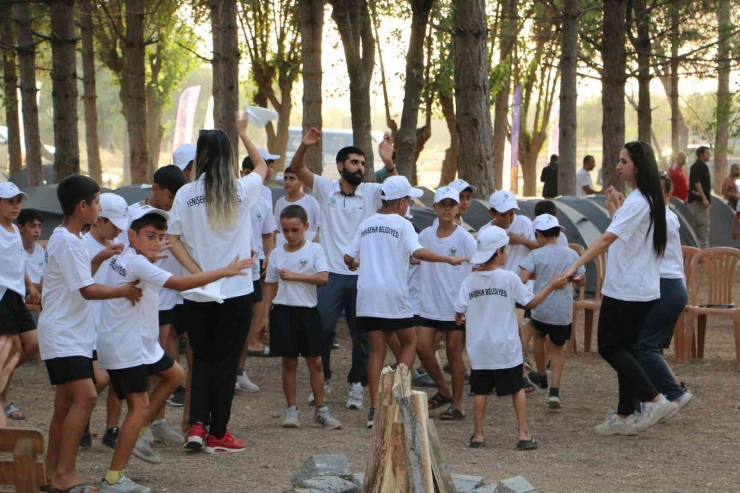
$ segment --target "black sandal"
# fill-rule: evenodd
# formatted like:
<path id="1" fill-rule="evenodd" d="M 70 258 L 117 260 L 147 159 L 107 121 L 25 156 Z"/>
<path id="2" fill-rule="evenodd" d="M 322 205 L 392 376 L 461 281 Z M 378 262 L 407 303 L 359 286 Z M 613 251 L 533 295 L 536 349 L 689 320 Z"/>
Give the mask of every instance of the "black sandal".
<path id="1" fill-rule="evenodd" d="M 433 410 L 439 408 L 452 402 L 452 398 L 443 396 L 442 394 L 438 392 L 433 397 L 428 400 L 428 409 Z"/>
<path id="2" fill-rule="evenodd" d="M 446 411 L 439 415 L 439 419 L 442 421 L 461 421 L 465 419 L 466 415 L 456 408 L 451 405 Z"/>
<path id="3" fill-rule="evenodd" d="M 533 450 L 538 448 L 539 444 L 538 440 L 536 438 L 532 437 L 530 440 L 526 441 L 518 441 L 517 444 L 517 450 L 523 450 L 521 451 L 529 450 Z"/>
<path id="4" fill-rule="evenodd" d="M 523 388 L 526 394 L 533 393 L 535 390 L 535 388 L 529 380 L 525 378 L 524 381 L 524 386 Z"/>
<path id="5" fill-rule="evenodd" d="M 471 436 L 469 444 L 469 447 L 474 449 L 481 448 L 485 447 L 485 440 L 481 441 L 483 442 L 478 442 L 473 440 L 474 436 Z"/>

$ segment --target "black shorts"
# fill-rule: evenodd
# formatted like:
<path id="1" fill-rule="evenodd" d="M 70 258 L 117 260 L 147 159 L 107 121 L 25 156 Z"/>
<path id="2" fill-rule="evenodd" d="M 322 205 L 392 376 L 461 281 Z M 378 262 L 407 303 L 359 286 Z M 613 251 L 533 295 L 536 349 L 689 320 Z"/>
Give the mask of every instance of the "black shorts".
<path id="1" fill-rule="evenodd" d="M 375 317 L 363 317 L 357 316 L 356 321 L 358 330 L 361 332 L 366 333 L 375 331 L 394 332 L 408 328 L 411 328 L 417 326 L 414 317 L 395 319 L 391 319 Z"/>
<path id="2" fill-rule="evenodd" d="M 161 373 L 172 367 L 175 363 L 166 353 L 159 361 L 149 365 L 140 365 L 128 368 L 113 370 L 107 370 L 110 377 L 110 381 L 114 391 L 119 400 L 123 400 L 128 395 L 144 392 L 148 392 L 149 386 L 149 376 Z"/>
<path id="3" fill-rule="evenodd" d="M 555 345 L 560 347 L 564 346 L 571 336 L 572 324 L 564 325 L 555 325 L 549 324 L 532 319 L 531 322 L 535 329 L 539 332 L 541 337 L 549 336 L 551 342 Z"/>
<path id="4" fill-rule="evenodd" d="M 321 318 L 317 307 L 303 307 L 279 305 L 274 305 L 270 313 L 270 357 L 298 358 L 299 356 L 310 358 L 322 355 L 322 344 L 323 336 Z"/>
<path id="5" fill-rule="evenodd" d="M 258 279 L 257 281 L 253 281 L 253 303 L 257 303 L 262 301 L 263 300 L 263 296 L 261 283 Z"/>
<path id="6" fill-rule="evenodd" d="M 418 321 L 418 326 L 422 327 L 426 327 L 433 328 L 439 331 L 465 331 L 465 324 L 457 325 L 455 321 L 442 321 L 430 319 L 423 317 L 419 317 Z"/>
<path id="7" fill-rule="evenodd" d="M 14 291 L 7 289 L 0 302 L 0 335 L 15 335 L 37 329 L 36 326 L 22 296 Z"/>
<path id="8" fill-rule="evenodd" d="M 469 381 L 471 388 L 471 392 L 476 395 L 489 395 L 495 388 L 497 396 L 506 396 L 515 394 L 524 388 L 523 365 L 521 364 L 513 368 L 493 370 L 480 370 L 472 369 Z"/>
<path id="9" fill-rule="evenodd" d="M 178 336 L 181 336 L 187 332 L 187 326 L 185 322 L 184 308 L 184 304 L 179 304 L 174 307 L 175 315 L 175 319 L 174 324 L 175 330 Z"/>
<path id="10" fill-rule="evenodd" d="M 174 325 L 176 322 L 176 309 L 174 308 L 167 310 L 161 310 L 157 313 L 159 313 L 159 326 L 161 327 L 167 325 Z"/>
<path id="11" fill-rule="evenodd" d="M 60 385 L 79 380 L 90 379 L 95 383 L 93 364 L 92 358 L 80 356 L 69 356 L 45 360 L 45 364 L 51 385 Z"/>
<path id="12" fill-rule="evenodd" d="M 98 361 L 98 355 L 97 350 L 93 350 L 92 359 L 93 362 Z"/>
<path id="13" fill-rule="evenodd" d="M 531 319 L 531 310 L 527 309 L 522 305 L 518 303 L 515 303 L 515 308 L 517 309 L 524 310 L 524 318 Z"/>

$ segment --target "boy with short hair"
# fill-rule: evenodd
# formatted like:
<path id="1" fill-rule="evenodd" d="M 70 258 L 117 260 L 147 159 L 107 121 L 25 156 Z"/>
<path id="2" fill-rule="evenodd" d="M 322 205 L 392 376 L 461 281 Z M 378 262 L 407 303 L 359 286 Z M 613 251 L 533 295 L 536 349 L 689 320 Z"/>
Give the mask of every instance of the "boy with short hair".
<path id="1" fill-rule="evenodd" d="M 42 231 L 44 220 L 44 216 L 38 211 L 34 209 L 22 209 L 17 217 L 16 222 L 21 234 L 24 251 L 24 257 L 26 272 L 38 290 L 41 291 L 45 259 L 45 250 L 39 243 L 39 239 Z"/>
<path id="2" fill-rule="evenodd" d="M 531 322 L 534 329 L 534 348 L 537 372 L 531 371 L 528 378 L 532 384 L 542 389 L 548 389 L 546 366 L 546 337 L 550 337 L 547 344 L 552 370 L 552 386 L 549 391 L 548 405 L 550 409 L 561 409 L 562 405 L 559 396 L 559 392 L 564 364 L 564 345 L 571 336 L 573 291 L 573 287 L 569 285 L 564 289 L 553 292 L 537 307 L 532 310 Z M 534 294 L 543 291 L 556 274 L 567 269 L 578 257 L 575 251 L 559 244 L 558 239 L 563 230 L 556 218 L 548 213 L 536 217 L 533 223 L 540 249 L 533 250 L 521 264 L 520 278 L 524 284 L 534 276 Z M 573 279 L 581 286 L 585 281 L 585 268 L 580 267 Z"/>
<path id="3" fill-rule="evenodd" d="M 372 428 L 380 376 L 386 352 L 386 333 L 395 333 L 401 345 L 399 362 L 411 369 L 416 353 L 416 338 L 414 314 L 410 305 L 407 273 L 410 256 L 428 262 L 444 262 L 458 266 L 469 259 L 460 256 L 440 255 L 422 247 L 411 223 L 404 218 L 408 210 L 411 197 L 419 197 L 424 193 L 419 189 L 413 188 L 404 176 L 391 176 L 384 181 L 381 187 L 382 210 L 362 222 L 344 257 L 345 264 L 352 270 L 359 270 L 357 305 L 357 322 L 359 331 L 368 333 L 371 349 L 368 365 L 368 373 L 371 401 L 367 425 Z"/>
<path id="4" fill-rule="evenodd" d="M 140 304 L 132 306 L 121 300 L 106 301 L 103 310 L 104 316 L 98 332 L 99 366 L 108 371 L 113 389 L 118 399 L 126 399 L 129 410 L 121 428 L 109 471 L 101 485 L 101 493 L 149 493 L 149 489 L 138 486 L 125 475 L 125 468 L 132 453 L 143 460 L 155 463 L 161 462 L 148 444 L 147 425 L 165 404 L 166 399 L 181 382 L 184 370 L 165 353 L 159 343 L 158 307 L 159 301 L 158 291 L 162 288 L 183 291 L 203 286 L 223 278 L 245 274 L 241 271 L 250 267 L 254 261 L 234 259 L 226 268 L 194 275 L 175 276 L 153 264 L 159 259 L 167 228 L 168 213 L 144 204 L 130 215 L 127 234 L 130 246 L 103 266 L 106 284 L 115 287 L 127 285 L 134 280 L 140 280 L 143 294 Z M 149 396 L 149 379 L 150 375 L 157 375 L 162 379 Z"/>
<path id="5" fill-rule="evenodd" d="M 267 268 L 265 291 L 265 304 L 269 314 L 270 337 L 271 343 L 270 356 L 282 357 L 283 368 L 282 375 L 283 388 L 288 406 L 284 413 L 283 428 L 297 428 L 300 424 L 300 413 L 297 407 L 296 372 L 299 355 L 304 357 L 309 370 L 311 386 L 314 394 L 314 422 L 321 425 L 326 429 L 341 429 L 341 423 L 333 417 L 325 404 L 324 379 L 321 355 L 322 349 L 321 321 L 317 306 L 317 287 L 328 284 L 328 270 L 322 247 L 317 243 L 307 241 L 306 234 L 310 226 L 306 210 L 299 205 L 292 204 L 282 210 L 280 220 L 286 243 L 272 251 Z"/>
<path id="6" fill-rule="evenodd" d="M 95 329 L 91 320 L 88 301 L 118 298 L 125 298 L 134 305 L 142 295 L 135 281 L 115 288 L 94 283 L 91 272 L 91 264 L 80 232 L 85 224 L 92 224 L 97 221 L 99 209 L 99 186 L 90 178 L 79 175 L 69 175 L 58 184 L 57 194 L 64 216 L 63 224 L 55 229 L 48 242 L 42 301 L 43 308 L 39 321 L 39 346 L 52 385 L 56 386 L 53 418 L 49 427 L 49 438 L 46 459 L 46 469 L 53 490 L 86 492 L 91 490 L 81 479 L 75 470 L 77 451 L 80 440 L 97 400 L 92 361 Z"/>
<path id="7" fill-rule="evenodd" d="M 281 223 L 280 219 L 282 210 L 291 205 L 297 205 L 301 207 L 305 210 L 308 217 L 309 229 L 306 234 L 307 241 L 319 242 L 320 210 L 318 202 L 313 196 L 306 194 L 303 190 L 304 184 L 293 170 L 289 166 L 284 170 L 283 179 L 284 185 L 287 195 L 278 199 L 275 204 L 274 211 L 274 216 L 277 223 L 276 247 L 280 247 L 285 243 L 285 239 L 282 233 Z"/>
<path id="8" fill-rule="evenodd" d="M 504 230 L 494 225 L 479 232 L 477 240 L 477 250 L 471 262 L 481 266 L 480 270 L 475 270 L 463 281 L 455 307 L 457 324 L 466 323 L 466 345 L 472 368 L 470 379 L 471 391 L 475 394 L 474 403 L 475 430 L 469 444 L 472 449 L 484 446 L 485 442 L 483 425 L 488 395 L 495 389 L 498 396 L 511 395 L 518 423 L 517 449 L 526 450 L 537 448 L 539 443 L 529 432 L 526 421 L 526 399 L 524 389 L 523 358 L 515 307 L 517 303 L 529 309 L 536 307 L 555 289 L 562 289 L 568 283 L 564 276 L 553 277 L 545 288 L 535 296 L 528 290 L 517 275 L 505 269 L 508 255 L 507 249 L 510 239 Z"/>
<path id="9" fill-rule="evenodd" d="M 534 211 L 535 218 L 544 214 L 548 214 L 557 217 L 557 208 L 555 202 L 548 200 L 540 200 L 535 204 Z M 569 243 L 566 235 L 563 229 L 558 237 L 558 244 L 565 247 L 569 247 Z"/>
<path id="10" fill-rule="evenodd" d="M 280 159 L 281 155 L 273 155 L 263 148 L 259 148 L 258 151 L 264 160 L 268 170 L 264 180 L 266 182 L 272 179 L 274 168 L 273 168 L 275 160 Z M 255 170 L 254 164 L 249 156 L 247 156 L 242 160 L 241 175 L 243 177 Z M 262 197 L 266 199 L 272 208 L 273 202 L 272 193 L 269 187 L 268 187 L 263 184 L 260 191 Z"/>

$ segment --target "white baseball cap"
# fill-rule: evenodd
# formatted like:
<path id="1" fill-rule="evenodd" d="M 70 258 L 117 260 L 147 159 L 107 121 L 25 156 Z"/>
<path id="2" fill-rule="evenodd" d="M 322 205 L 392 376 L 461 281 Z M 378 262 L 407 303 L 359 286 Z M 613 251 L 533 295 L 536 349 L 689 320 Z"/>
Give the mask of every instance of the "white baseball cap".
<path id="1" fill-rule="evenodd" d="M 128 230 L 128 208 L 127 203 L 124 198 L 114 193 L 102 193 L 100 196 L 100 204 L 101 210 L 99 216 L 107 219 L 114 224 L 115 227 L 122 231 Z"/>
<path id="2" fill-rule="evenodd" d="M 193 144 L 183 144 L 176 149 L 173 153 L 173 164 L 179 168 L 184 171 L 187 167 L 190 162 L 195 160 L 197 146 Z"/>
<path id="3" fill-rule="evenodd" d="M 497 191 L 492 194 L 489 201 L 491 208 L 495 209 L 497 212 L 502 213 L 508 212 L 510 210 L 515 209 L 519 210 L 519 208 L 515 197 L 512 193 L 505 191 Z"/>
<path id="4" fill-rule="evenodd" d="M 460 201 L 459 191 L 453 187 L 449 186 L 445 186 L 447 187 L 442 187 L 436 190 L 434 198 L 434 204 L 439 203 L 445 199 L 450 199 L 454 200 L 458 205 Z"/>
<path id="5" fill-rule="evenodd" d="M 266 150 L 263 148 L 259 148 L 258 151 L 262 157 L 265 161 L 274 161 L 279 159 L 282 157 L 279 155 L 275 155 L 270 153 Z"/>
<path id="6" fill-rule="evenodd" d="M 170 219 L 168 213 L 160 209 L 155 208 L 147 205 L 145 205 L 137 209 L 136 209 L 130 214 L 129 219 L 128 227 L 130 228 L 131 224 L 135 221 L 149 214 L 157 214 L 166 220 Z"/>
<path id="7" fill-rule="evenodd" d="M 420 189 L 412 187 L 406 176 L 395 175 L 387 178 L 383 183 L 381 187 L 381 198 L 384 200 L 395 200 L 410 197 L 418 198 L 423 196 L 423 191 Z"/>
<path id="8" fill-rule="evenodd" d="M 543 214 L 536 217 L 533 222 L 533 229 L 536 231 L 544 231 L 558 227 L 561 231 L 565 231 L 564 227 L 560 225 L 558 220 L 555 216 L 548 214 Z"/>
<path id="9" fill-rule="evenodd" d="M 466 181 L 462 179 L 458 179 L 448 184 L 448 186 L 454 188 L 460 193 L 461 193 L 467 189 L 471 189 L 472 193 L 476 191 L 476 187 L 471 185 Z"/>
<path id="10" fill-rule="evenodd" d="M 491 226 L 479 232 L 477 236 L 477 252 L 472 256 L 471 264 L 485 264 L 495 254 L 497 250 L 509 243 L 509 236 L 504 230 L 496 226 Z"/>
<path id="11" fill-rule="evenodd" d="M 10 199 L 15 197 L 21 195 L 23 199 L 29 199 L 28 195 L 20 190 L 14 183 L 8 181 L 0 183 L 0 198 L 6 199 Z"/>

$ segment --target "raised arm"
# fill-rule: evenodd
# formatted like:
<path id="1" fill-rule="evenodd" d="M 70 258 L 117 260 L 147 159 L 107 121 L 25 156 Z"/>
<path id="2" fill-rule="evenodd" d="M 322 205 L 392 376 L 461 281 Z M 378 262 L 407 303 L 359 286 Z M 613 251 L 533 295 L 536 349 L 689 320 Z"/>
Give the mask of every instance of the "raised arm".
<path id="1" fill-rule="evenodd" d="M 314 175 L 304 164 L 304 158 L 308 148 L 317 144 L 321 137 L 321 131 L 316 128 L 311 128 L 302 138 L 301 143 L 290 162 L 290 167 L 296 174 L 301 181 L 309 188 L 313 188 L 314 182 Z"/>
<path id="2" fill-rule="evenodd" d="M 612 243 L 618 239 L 616 235 L 610 232 L 605 232 L 593 243 L 591 245 L 577 260 L 562 273 L 566 278 L 574 274 L 577 269 L 591 261 L 607 250 Z"/>
<path id="3" fill-rule="evenodd" d="M 394 148 L 394 143 L 390 131 L 384 134 L 383 139 L 379 145 L 378 151 L 385 168 L 389 176 L 394 176 L 398 174 L 393 158 Z"/>
<path id="4" fill-rule="evenodd" d="M 245 112 L 237 112 L 235 115 L 235 119 L 238 133 L 240 138 L 244 145 L 251 160 L 254 165 L 254 172 L 260 175 L 263 181 L 265 180 L 268 170 L 267 166 L 261 154 L 248 137 L 246 132 L 248 121 L 247 116 Z"/>

